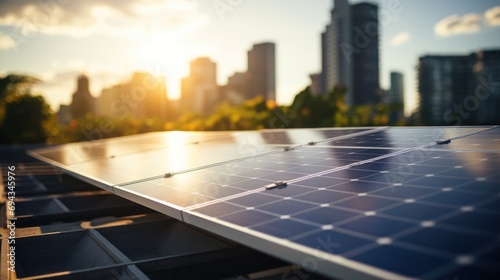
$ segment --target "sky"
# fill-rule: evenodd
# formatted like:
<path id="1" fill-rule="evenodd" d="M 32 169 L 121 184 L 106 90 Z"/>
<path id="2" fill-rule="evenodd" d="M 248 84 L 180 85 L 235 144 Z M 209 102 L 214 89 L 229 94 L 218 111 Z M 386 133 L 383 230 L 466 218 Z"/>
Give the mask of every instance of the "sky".
<path id="1" fill-rule="evenodd" d="M 219 84 L 225 84 L 228 77 L 237 71 L 246 71 L 247 51 L 256 43 L 273 41 L 276 45 L 277 87 L 277 101 L 281 104 L 290 104 L 297 93 L 310 84 L 309 74 L 320 72 L 320 35 L 330 20 L 330 11 L 333 6 L 333 0 L 110 0 L 106 1 L 90 0 L 83 1 L 65 0 L 0 0 L 0 76 L 11 73 L 30 74 L 44 81 L 34 88 L 34 93 L 42 94 L 56 112 L 60 103 L 69 104 L 76 87 L 76 77 L 83 72 L 90 77 L 91 92 L 96 98 L 100 95 L 101 89 L 128 80 L 134 71 L 147 71 L 166 77 L 169 98 L 178 98 L 180 94 L 180 78 L 188 75 L 190 61 L 197 57 L 207 56 L 217 63 L 217 79 Z M 496 0 L 379 0 L 374 2 L 379 5 L 380 41 L 380 80 L 382 88 L 389 88 L 389 71 L 398 71 L 404 73 L 405 89 L 405 113 L 410 114 L 416 105 L 416 65 L 419 57 L 428 54 L 467 54 L 484 49 L 500 49 L 500 1 Z M 351 3 L 363 2 L 351 0 Z"/>

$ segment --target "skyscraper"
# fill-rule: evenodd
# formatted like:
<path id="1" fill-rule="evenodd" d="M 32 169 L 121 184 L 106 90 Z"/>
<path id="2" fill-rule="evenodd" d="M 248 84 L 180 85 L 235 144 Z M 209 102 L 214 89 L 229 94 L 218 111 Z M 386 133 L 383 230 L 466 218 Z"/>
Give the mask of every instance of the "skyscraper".
<path id="1" fill-rule="evenodd" d="M 396 72 L 390 72 L 390 89 L 386 93 L 385 99 L 385 103 L 389 105 L 390 107 L 389 123 L 393 124 L 396 123 L 404 118 L 404 77 L 402 73 Z"/>
<path id="2" fill-rule="evenodd" d="M 444 116 L 444 112 L 453 107 L 455 97 L 466 95 L 467 90 L 464 86 L 463 81 L 469 79 L 472 72 L 465 67 L 468 61 L 468 56 L 441 56 L 429 55 L 420 58 L 417 68 L 418 72 L 418 91 L 420 100 L 419 103 L 419 113 L 421 122 L 428 125 L 437 124 L 445 124 Z"/>
<path id="3" fill-rule="evenodd" d="M 161 77 L 144 72 L 135 72 L 128 81 L 124 82 L 102 90 L 101 94 L 97 100 L 97 114 L 103 116 L 120 119 L 130 118 L 141 119 L 153 119 L 166 120 L 172 117 L 173 111 L 168 101 L 165 80 Z"/>
<path id="4" fill-rule="evenodd" d="M 481 51 L 476 54 L 477 60 L 474 69 L 476 83 L 474 96 L 482 103 L 479 106 L 475 117 L 478 124 L 500 124 L 500 50 L 484 50 L 486 51 Z M 469 106 L 474 107 L 472 103 L 475 100 L 464 100 L 465 102 L 470 103 Z M 472 97 L 468 97 L 469 99 L 473 99 Z"/>
<path id="5" fill-rule="evenodd" d="M 247 87 L 246 99 L 249 99 L 261 96 L 268 100 L 276 100 L 276 85 L 275 48 L 275 43 L 266 43 L 254 44 L 253 47 L 248 53 Z"/>
<path id="6" fill-rule="evenodd" d="M 89 90 L 89 78 L 85 75 L 80 75 L 77 79 L 77 87 L 75 92 L 72 96 L 72 101 L 70 105 L 70 111 L 73 118 L 80 118 L 84 117 L 88 113 L 95 114 L 95 98 L 91 94 Z"/>
<path id="7" fill-rule="evenodd" d="M 386 96 L 386 103 L 402 103 L 404 100 L 404 77 L 402 73 L 398 72 L 391 72 L 390 75 L 390 90 L 389 90 L 387 95 Z"/>
<path id="8" fill-rule="evenodd" d="M 331 11 L 331 21 L 321 36 L 322 54 L 322 65 L 323 89 L 324 93 L 329 92 L 335 85 L 343 85 L 347 87 L 351 93 L 353 88 L 352 65 L 352 59 L 348 56 L 342 55 L 342 47 L 346 45 L 352 45 L 352 29 L 351 8 L 347 0 L 334 0 L 334 7 Z M 352 103 L 352 94 L 349 93 L 347 99 L 349 104 Z"/>
<path id="9" fill-rule="evenodd" d="M 246 98 L 247 76 L 248 76 L 246 72 L 235 72 L 232 76 L 228 77 L 228 81 L 226 85 L 220 87 L 221 94 L 223 98 L 231 104 L 235 105 L 240 104 L 244 102 Z"/>
<path id="10" fill-rule="evenodd" d="M 489 50 L 465 55 L 428 55 L 419 58 L 419 62 L 417 67 L 418 75 L 419 113 L 421 123 L 429 125 L 440 125 L 483 124 L 495 124 L 500 122 L 500 83 L 500 50 Z"/>
<path id="11" fill-rule="evenodd" d="M 358 104 L 377 103 L 379 100 L 379 37 L 378 6 L 370 3 L 359 3 L 351 6 L 352 10 L 351 18 L 353 31 L 352 33 L 353 47 L 351 51 L 349 46 L 343 46 L 344 50 L 343 53 L 348 56 L 352 51 L 352 64 L 350 64 L 352 68 L 353 86 L 352 88 L 353 104 Z"/>
<path id="12" fill-rule="evenodd" d="M 322 77 L 321 73 L 316 73 L 314 74 L 310 74 L 311 86 L 311 93 L 316 95 L 324 93 L 322 90 Z"/>
<path id="13" fill-rule="evenodd" d="M 347 0 L 334 0 L 334 7 L 331 12 L 331 21 L 321 36 L 322 71 L 321 76 L 323 94 L 329 91 L 336 85 L 346 86 L 348 91 L 346 101 L 347 105 L 357 105 L 377 102 L 379 90 L 379 41 L 378 18 L 378 7 L 370 3 L 361 3 L 350 5 Z"/>
<path id="14" fill-rule="evenodd" d="M 191 62 L 190 67 L 190 76 L 182 79 L 181 88 L 181 101 L 184 108 L 194 112 L 200 113 L 205 115 L 211 113 L 215 108 L 219 99 L 218 92 L 218 87 L 216 81 L 216 64 L 206 57 L 200 57 Z"/>

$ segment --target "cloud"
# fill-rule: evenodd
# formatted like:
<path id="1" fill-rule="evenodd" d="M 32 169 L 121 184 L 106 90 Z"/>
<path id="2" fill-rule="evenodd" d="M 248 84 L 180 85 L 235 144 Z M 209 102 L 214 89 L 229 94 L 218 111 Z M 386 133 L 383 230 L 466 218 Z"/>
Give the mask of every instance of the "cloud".
<path id="1" fill-rule="evenodd" d="M 407 42 L 411 39 L 411 35 L 407 32 L 401 32 L 393 37 L 390 41 L 390 44 L 393 46 L 398 46 L 403 44 Z"/>
<path id="2" fill-rule="evenodd" d="M 0 32 L 0 50 L 7 50 L 15 48 L 17 45 L 15 41 L 8 35 L 4 34 Z"/>
<path id="3" fill-rule="evenodd" d="M 474 33 L 478 32 L 482 30 L 485 24 L 491 26 L 500 26 L 500 6 L 496 6 L 485 11 L 483 15 L 474 13 L 467 14 L 462 16 L 460 15 L 451 15 L 440 20 L 435 26 L 434 30 L 436 35 L 443 36 L 452 36 L 462 34 L 467 34 Z"/>
<path id="4" fill-rule="evenodd" d="M 73 36 L 85 36 L 93 34 L 104 34 L 123 37 L 140 38 L 148 34 L 158 32 L 186 32 L 207 23 L 208 17 L 198 11 L 197 1 L 193 0 L 110 0 L 106 1 L 94 0 L 77 1 L 59 0 L 48 1 L 30 0 L 19 1 L 15 0 L 1 0 L 0 5 L 0 25 L 9 26 L 18 28 L 25 38 L 39 32 L 46 34 L 61 34 Z"/>
<path id="5" fill-rule="evenodd" d="M 481 28 L 482 16 L 478 14 L 468 14 L 463 16 L 457 15 L 452 15 L 445 18 L 438 22 L 435 27 L 435 33 L 440 36 L 450 36 L 460 34 L 469 33 L 473 33 L 478 32 Z"/>
<path id="6" fill-rule="evenodd" d="M 496 7 L 491 8 L 485 12 L 484 16 L 487 23 L 492 26 L 499 26 L 500 24 L 500 6 L 496 6 Z"/>

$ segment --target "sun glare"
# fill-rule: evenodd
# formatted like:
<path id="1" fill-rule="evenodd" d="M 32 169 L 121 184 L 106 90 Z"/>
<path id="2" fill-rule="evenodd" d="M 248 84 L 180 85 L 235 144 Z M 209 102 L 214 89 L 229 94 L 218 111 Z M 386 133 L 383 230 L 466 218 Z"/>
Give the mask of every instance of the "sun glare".
<path id="1" fill-rule="evenodd" d="M 138 47 L 137 52 L 137 61 L 140 68 L 155 75 L 164 76 L 166 79 L 169 99 L 177 99 L 180 94 L 180 82 L 181 78 L 187 75 L 189 68 L 189 62 L 191 58 L 188 49 L 184 47 L 178 40 L 171 40 L 159 38 L 155 38 L 147 41 Z"/>

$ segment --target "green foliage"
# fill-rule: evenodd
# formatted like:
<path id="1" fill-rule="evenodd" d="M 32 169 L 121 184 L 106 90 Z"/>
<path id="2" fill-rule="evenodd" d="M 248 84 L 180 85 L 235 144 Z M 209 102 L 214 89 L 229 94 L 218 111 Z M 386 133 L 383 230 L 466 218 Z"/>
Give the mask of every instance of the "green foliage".
<path id="1" fill-rule="evenodd" d="M 34 96 L 29 93 L 32 86 L 41 81 L 33 77 L 21 75 L 9 75 L 0 79 L 0 142 L 9 144 L 16 143 L 41 143 L 46 142 L 49 136 L 47 132 L 52 113 L 48 105 L 42 96 Z"/>
<path id="2" fill-rule="evenodd" d="M 289 109 L 289 112 L 293 117 L 292 127 L 331 127 L 336 125 L 338 113 L 345 109 L 344 102 L 343 102 L 346 93 L 346 89 L 342 87 L 335 87 L 332 91 L 325 95 L 313 95 L 310 90 L 310 87 L 308 87 L 298 94 L 297 94 L 292 104 Z"/>
<path id="3" fill-rule="evenodd" d="M 48 137 L 47 130 L 47 126 L 52 114 L 48 105 L 45 101 L 43 97 L 39 96 L 25 95 L 17 95 L 13 97 L 10 97 L 4 106 L 5 114 L 2 124 L 2 143 L 43 143 L 47 141 Z"/>
<path id="4" fill-rule="evenodd" d="M 23 94 L 29 94 L 32 85 L 40 82 L 40 80 L 36 78 L 30 76 L 22 75 L 11 74 L 4 77 L 0 78 L 0 102 L 3 103 L 7 101 L 9 97 L 18 95 Z"/>
<path id="5" fill-rule="evenodd" d="M 276 105 L 270 104 L 262 97 L 258 97 L 254 99 L 249 100 L 238 106 L 231 106 L 226 103 L 224 103 L 218 107 L 217 111 L 205 119 L 200 115 L 189 113 L 182 116 L 177 122 L 168 127 L 174 130 L 200 130 L 204 131 L 225 130 L 251 130 L 269 128 L 273 115 L 272 110 Z"/>
<path id="6" fill-rule="evenodd" d="M 207 117 L 197 113 L 189 112 L 184 113 L 178 120 L 164 123 L 159 120 L 142 120 L 129 118 L 122 120 L 88 115 L 83 118 L 72 120 L 68 126 L 64 128 L 59 141 L 91 141 L 105 138 L 153 131 L 170 130 L 195 131 L 251 130 L 282 127 L 291 128 L 350 126 L 375 126 L 387 125 L 388 119 L 389 106 L 380 104 L 359 106 L 351 108 L 344 104 L 346 89 L 338 86 L 326 95 L 313 95 L 307 87 L 296 96 L 291 106 L 278 107 L 274 102 L 266 101 L 262 96 L 249 100 L 240 105 L 234 106 L 224 103 L 220 105 L 214 113 Z"/>
<path id="7" fill-rule="evenodd" d="M 267 101 L 262 97 L 249 100 L 238 106 L 233 106 L 226 103 L 221 104 L 213 114 L 207 117 L 192 112 L 183 114 L 178 120 L 165 123 L 160 119 L 111 118 L 87 114 L 80 118 L 74 119 L 67 125 L 58 124 L 54 115 L 45 101 L 41 96 L 33 96 L 29 94 L 30 87 L 35 83 L 40 82 L 36 78 L 18 75 L 10 75 L 0 79 L 0 142 L 5 143 L 61 143 L 83 141 L 91 141 L 107 138 L 156 131 L 170 130 L 201 131 L 242 130 L 255 130 L 269 128 L 299 128 L 328 127 L 400 125 L 405 122 L 391 123 L 390 119 L 397 122 L 397 112 L 402 108 L 400 104 L 386 104 L 366 105 L 350 107 L 346 106 L 344 101 L 347 90 L 343 87 L 336 87 L 327 94 L 319 95 L 312 94 L 309 86 L 296 95 L 291 105 L 279 107 L 273 102 Z"/>

